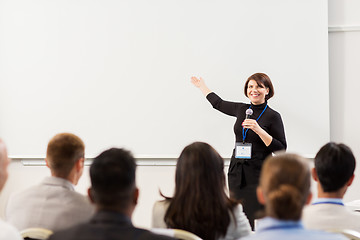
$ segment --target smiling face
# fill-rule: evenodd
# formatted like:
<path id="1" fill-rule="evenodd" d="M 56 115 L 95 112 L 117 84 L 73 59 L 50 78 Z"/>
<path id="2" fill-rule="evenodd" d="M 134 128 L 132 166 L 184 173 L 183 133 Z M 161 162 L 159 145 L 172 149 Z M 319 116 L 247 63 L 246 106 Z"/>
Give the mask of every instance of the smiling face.
<path id="1" fill-rule="evenodd" d="M 269 92 L 269 88 L 267 88 L 263 85 L 258 85 L 258 83 L 254 80 L 250 80 L 247 85 L 247 96 L 250 100 L 252 104 L 257 105 L 264 103 L 265 101 L 266 96 Z"/>
<path id="2" fill-rule="evenodd" d="M 264 103 L 267 100 L 274 96 L 274 89 L 271 81 L 269 77 L 264 73 L 255 73 L 248 78 L 244 86 L 244 92 L 245 96 L 249 98 L 252 103 L 252 104 L 256 105 Z"/>

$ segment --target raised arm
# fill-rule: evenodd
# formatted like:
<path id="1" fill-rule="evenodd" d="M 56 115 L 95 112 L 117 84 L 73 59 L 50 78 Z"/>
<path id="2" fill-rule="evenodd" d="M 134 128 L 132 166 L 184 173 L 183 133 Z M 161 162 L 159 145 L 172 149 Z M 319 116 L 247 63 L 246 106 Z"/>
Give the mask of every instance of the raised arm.
<path id="1" fill-rule="evenodd" d="M 204 81 L 201 77 L 199 78 L 193 76 L 192 78 L 191 76 L 191 83 L 195 86 L 199 88 L 203 94 L 215 109 L 219 110 L 221 112 L 231 116 L 235 116 L 238 111 L 238 108 L 244 103 L 238 103 L 227 101 L 222 100 L 219 96 L 210 90 L 206 85 Z"/>
<path id="2" fill-rule="evenodd" d="M 206 85 L 204 81 L 201 77 L 199 78 L 198 78 L 194 76 L 192 77 L 191 78 L 191 83 L 195 86 L 199 88 L 205 97 L 210 93 L 212 92 Z"/>

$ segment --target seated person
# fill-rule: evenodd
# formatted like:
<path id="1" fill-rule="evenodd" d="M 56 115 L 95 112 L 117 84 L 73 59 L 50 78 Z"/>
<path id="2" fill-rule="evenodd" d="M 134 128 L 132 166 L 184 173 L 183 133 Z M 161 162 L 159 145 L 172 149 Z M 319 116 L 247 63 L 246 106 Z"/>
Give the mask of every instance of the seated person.
<path id="1" fill-rule="evenodd" d="M 105 151 L 95 158 L 90 168 L 91 187 L 88 192 L 90 199 L 95 203 L 97 211 L 92 219 L 85 223 L 54 233 L 48 240 L 134 240 L 170 240 L 174 238 L 158 235 L 146 230 L 137 228 L 132 225 L 131 217 L 137 203 L 139 192 L 135 184 L 136 164 L 134 159 L 130 152 L 123 149 L 113 148 Z"/>
<path id="2" fill-rule="evenodd" d="M 7 150 L 4 142 L 0 139 L 0 191 L 2 190 L 7 180 L 8 176 L 8 166 L 10 162 L 9 158 L 8 157 Z M 23 240 L 16 228 L 0 219 L 0 239 L 3 240 Z"/>
<path id="3" fill-rule="evenodd" d="M 29 228 L 43 228 L 55 231 L 61 229 L 66 228 L 75 224 L 89 220 L 94 213 L 95 209 L 87 197 L 74 191 L 74 187 L 82 175 L 84 166 L 84 144 L 82 140 L 73 134 L 67 133 L 61 133 L 53 137 L 48 144 L 45 162 L 51 172 L 51 177 L 46 177 L 40 184 L 10 196 L 6 210 L 7 221 L 16 227 L 19 231 Z"/>
<path id="4" fill-rule="evenodd" d="M 360 232 L 360 213 L 352 211 L 345 206 L 342 200 L 348 188 L 352 183 L 354 178 L 354 173 L 356 160 L 350 148 L 343 144 L 338 144 L 331 142 L 325 145 L 320 149 L 315 158 L 315 168 L 312 169 L 312 176 L 317 183 L 318 197 L 312 204 L 304 208 L 302 219 L 306 228 L 313 229 L 329 230 L 340 229 L 350 229 Z"/>
<path id="5" fill-rule="evenodd" d="M 310 185 L 310 171 L 308 165 L 303 158 L 294 154 L 287 154 L 283 153 L 275 156 L 271 156 L 265 159 L 263 167 L 261 172 L 259 185 L 257 189 L 257 195 L 260 203 L 265 204 L 265 218 L 258 220 L 255 234 L 245 238 L 247 240 L 251 239 L 258 240 L 289 239 L 294 240 L 346 240 L 345 236 L 314 230 L 309 230 L 304 228 L 300 220 L 302 212 L 303 206 L 311 200 Z"/>
<path id="6" fill-rule="evenodd" d="M 200 142 L 196 142 L 187 146 L 182 152 L 177 162 L 175 181 L 175 192 L 173 197 L 155 203 L 153 208 L 152 227 L 157 228 L 171 228 L 182 229 L 193 233 L 203 239 L 209 240 L 222 239 L 236 239 L 251 234 L 251 228 L 248 220 L 243 211 L 242 206 L 228 197 L 225 191 L 225 185 L 224 162 L 220 155 L 208 144 Z"/>

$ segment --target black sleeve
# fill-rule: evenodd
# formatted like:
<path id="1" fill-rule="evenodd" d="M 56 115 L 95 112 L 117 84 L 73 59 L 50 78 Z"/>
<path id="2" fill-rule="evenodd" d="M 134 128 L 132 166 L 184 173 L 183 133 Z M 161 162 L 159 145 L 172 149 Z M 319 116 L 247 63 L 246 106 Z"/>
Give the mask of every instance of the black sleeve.
<path id="1" fill-rule="evenodd" d="M 273 137 L 272 141 L 268 147 L 272 152 L 283 150 L 286 150 L 287 146 L 285 135 L 284 126 L 281 117 L 279 113 L 276 113 L 273 118 L 272 120 L 271 131 L 268 133 Z"/>
<path id="2" fill-rule="evenodd" d="M 213 92 L 210 92 L 206 97 L 208 101 L 212 104 L 213 108 L 214 108 L 225 114 L 232 116 L 236 116 L 237 111 L 238 113 L 238 108 L 241 103 L 238 103 L 226 101 L 222 100 L 218 95 Z"/>

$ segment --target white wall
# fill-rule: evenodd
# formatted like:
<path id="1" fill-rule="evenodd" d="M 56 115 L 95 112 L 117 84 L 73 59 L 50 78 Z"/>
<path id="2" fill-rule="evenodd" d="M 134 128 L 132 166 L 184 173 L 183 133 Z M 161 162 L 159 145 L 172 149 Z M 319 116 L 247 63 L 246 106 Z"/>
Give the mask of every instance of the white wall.
<path id="1" fill-rule="evenodd" d="M 359 70 L 360 56 L 360 30 L 356 31 L 342 31 L 329 33 L 329 64 L 330 86 L 330 137 L 332 141 L 345 143 L 351 147 L 357 159 L 358 159 L 355 180 L 345 196 L 345 201 L 350 201 L 356 199 L 360 199 L 360 194 L 358 190 L 360 187 L 360 137 L 360 129 L 359 125 L 360 121 L 360 113 L 357 104 L 359 100 L 360 80 Z M 359 13 L 360 5 L 360 1 L 354 0 L 329 0 L 329 26 L 356 26 L 360 29 L 360 17 Z M 309 90 L 311 94 L 316 94 L 316 89 L 312 89 L 310 85 Z"/>
<path id="2" fill-rule="evenodd" d="M 342 142 L 348 145 L 352 148 L 357 159 L 360 159 L 360 146 L 359 142 L 360 130 L 359 126 L 360 120 L 360 113 L 358 113 L 357 103 L 359 98 L 360 80 L 358 72 L 358 66 L 360 62 L 360 31 L 352 32 L 329 32 L 329 39 L 330 93 L 330 136 L 332 141 Z M 139 226 L 149 227 L 150 223 L 151 207 L 154 200 L 160 199 L 158 193 L 158 187 L 166 194 L 171 194 L 173 189 L 175 166 L 141 166 L 138 168 L 137 179 L 140 190 L 140 197 L 139 206 L 134 215 L 134 223 Z M 14 161 L 10 166 L 10 178 L 4 190 L 1 194 L 0 203 L 0 212 L 3 216 L 3 210 L 8 194 L 12 191 L 20 189 L 35 184 L 48 174 L 48 170 L 44 166 L 28 167 L 25 168 L 19 161 Z M 357 13 L 360 8 L 360 1 L 356 0 L 329 0 L 329 26 L 360 26 L 360 15 Z M 345 201 L 350 201 L 356 199 L 360 199 L 360 193 L 356 190 L 360 188 L 360 162 L 358 161 L 355 180 L 353 185 L 349 190 L 345 197 Z M 85 193 L 89 183 L 87 171 L 85 173 L 77 188 L 81 192 Z M 309 86 L 309 92 L 306 94 L 316 94 L 316 90 Z M 17 180 L 26 178 L 25 184 Z M 167 180 L 163 182 L 164 176 Z"/>
<path id="3" fill-rule="evenodd" d="M 272 78 L 276 94 L 269 102 L 270 106 L 282 114 L 288 143 L 288 149 L 312 156 L 322 144 L 330 139 L 329 122 L 327 23 L 327 0 L 259 0 L 255 1 L 217 0 L 206 1 L 136 0 L 109 1 L 87 0 L 55 0 L 51 1 L 6 0 L 0 2 L 0 135 L 6 142 L 11 156 L 35 157 L 42 156 L 49 138 L 59 132 L 70 131 L 84 139 L 87 157 L 92 157 L 112 145 L 121 145 L 133 151 L 135 156 L 170 157 L 178 155 L 183 147 L 194 141 L 206 141 L 216 148 L 222 156 L 228 157 L 234 142 L 233 126 L 234 118 L 220 114 L 212 108 L 199 91 L 190 82 L 190 75 L 199 75 L 205 78 L 209 87 L 225 99 L 235 101 L 249 101 L 241 92 L 245 79 L 256 71 L 266 72 Z M 294 97 L 294 88 L 298 92 L 305 92 L 310 84 L 318 89 L 317 94 Z M 308 136 L 314 131 L 318 133 L 308 142 Z"/>

